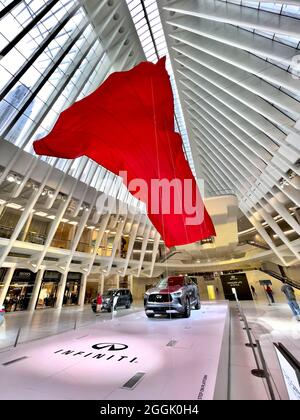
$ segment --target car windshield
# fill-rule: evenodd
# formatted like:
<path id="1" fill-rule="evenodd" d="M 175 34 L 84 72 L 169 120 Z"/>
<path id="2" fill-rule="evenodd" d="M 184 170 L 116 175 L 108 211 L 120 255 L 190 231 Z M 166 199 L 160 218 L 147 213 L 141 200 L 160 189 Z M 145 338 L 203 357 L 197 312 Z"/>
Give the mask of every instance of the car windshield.
<path id="1" fill-rule="evenodd" d="M 184 277 L 170 277 L 160 280 L 156 287 L 163 288 L 178 286 L 182 287 L 184 284 Z"/>
<path id="2" fill-rule="evenodd" d="M 103 296 L 108 297 L 112 296 L 118 291 L 114 290 L 109 290 L 105 292 L 104 292 Z"/>

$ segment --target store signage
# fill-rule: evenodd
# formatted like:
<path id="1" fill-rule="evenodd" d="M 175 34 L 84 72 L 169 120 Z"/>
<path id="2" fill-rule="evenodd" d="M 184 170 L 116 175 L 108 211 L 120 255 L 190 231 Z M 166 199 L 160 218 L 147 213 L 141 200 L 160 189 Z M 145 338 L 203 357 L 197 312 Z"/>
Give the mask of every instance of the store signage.
<path id="1" fill-rule="evenodd" d="M 225 299 L 231 300 L 235 300 L 234 293 L 233 295 L 232 289 L 235 289 L 237 296 L 239 300 L 253 300 L 253 298 L 249 286 L 246 274 L 244 273 L 235 273 L 233 274 L 226 274 L 220 276 L 222 282 L 224 293 Z"/>
<path id="2" fill-rule="evenodd" d="M 92 346 L 92 348 L 99 350 L 102 349 L 106 349 L 109 351 L 118 351 L 123 350 L 128 348 L 128 346 L 124 344 L 116 343 L 100 343 Z"/>
<path id="3" fill-rule="evenodd" d="M 43 280 L 46 281 L 60 281 L 61 277 L 61 273 L 54 271 L 46 270 L 43 276 Z"/>
<path id="4" fill-rule="evenodd" d="M 76 358 L 80 357 L 85 359 L 89 358 L 90 359 L 108 361 L 112 360 L 116 362 L 138 363 L 137 357 L 132 355 L 116 353 L 117 354 L 112 354 L 112 352 L 117 352 L 128 349 L 128 345 L 119 343 L 99 343 L 92 345 L 92 348 L 96 350 L 101 350 L 101 353 L 80 350 L 68 349 L 59 349 L 53 353 L 62 356 L 76 357 Z"/>
<path id="5" fill-rule="evenodd" d="M 37 274 L 29 270 L 24 270 L 18 269 L 14 272 L 12 281 L 29 282 L 34 282 Z"/>
<path id="6" fill-rule="evenodd" d="M 293 356 L 281 343 L 277 344 L 274 343 L 274 345 L 278 360 L 280 365 L 284 380 L 290 400 L 300 400 L 300 364 Z"/>
<path id="7" fill-rule="evenodd" d="M 80 273 L 73 272 L 69 272 L 67 276 L 67 280 L 81 280 L 82 274 Z"/>

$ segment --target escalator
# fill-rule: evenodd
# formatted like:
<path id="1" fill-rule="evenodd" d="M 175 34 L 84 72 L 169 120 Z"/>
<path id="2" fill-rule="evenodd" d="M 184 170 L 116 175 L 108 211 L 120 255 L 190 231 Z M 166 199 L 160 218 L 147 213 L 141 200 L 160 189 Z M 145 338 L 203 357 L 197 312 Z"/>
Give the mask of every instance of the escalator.
<path id="1" fill-rule="evenodd" d="M 160 260 L 159 262 L 162 263 L 166 262 L 169 258 L 179 253 L 182 253 L 179 251 L 171 251 L 173 252 L 169 252 L 169 253 L 164 255 Z"/>
<path id="2" fill-rule="evenodd" d="M 238 245 L 240 246 L 249 245 L 253 246 L 254 247 L 266 250 L 270 250 L 270 247 L 267 245 L 256 242 L 252 240 L 246 240 L 244 241 L 240 241 Z"/>
<path id="3" fill-rule="evenodd" d="M 261 271 L 273 277 L 282 282 L 285 280 L 286 283 L 290 285 L 294 288 L 300 290 L 300 282 L 296 282 L 290 278 L 277 273 L 271 270 L 260 268 L 260 272 Z"/>

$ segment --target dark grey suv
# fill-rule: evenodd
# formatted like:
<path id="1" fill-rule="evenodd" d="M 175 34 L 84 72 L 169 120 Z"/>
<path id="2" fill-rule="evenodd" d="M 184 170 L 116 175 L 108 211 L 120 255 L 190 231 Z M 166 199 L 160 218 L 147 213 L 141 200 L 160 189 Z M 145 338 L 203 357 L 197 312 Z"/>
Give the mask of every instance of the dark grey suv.
<path id="1" fill-rule="evenodd" d="M 155 314 L 180 314 L 187 318 L 190 317 L 191 309 L 193 307 L 198 310 L 201 306 L 200 301 L 200 297 L 197 285 L 196 284 L 191 277 L 185 276 L 172 276 L 164 279 L 160 280 L 156 287 L 147 290 L 144 296 L 144 306 L 146 315 L 150 318 L 155 316 Z"/>
<path id="2" fill-rule="evenodd" d="M 126 308 L 127 309 L 129 309 L 133 301 L 132 295 L 130 290 L 125 288 L 121 288 L 117 289 L 110 289 L 107 291 L 103 293 L 102 300 L 102 309 L 106 310 L 111 313 L 113 306 L 114 303 L 115 305 L 115 309 L 122 306 Z M 96 311 L 96 298 L 92 303 L 92 308 L 95 313 Z"/>

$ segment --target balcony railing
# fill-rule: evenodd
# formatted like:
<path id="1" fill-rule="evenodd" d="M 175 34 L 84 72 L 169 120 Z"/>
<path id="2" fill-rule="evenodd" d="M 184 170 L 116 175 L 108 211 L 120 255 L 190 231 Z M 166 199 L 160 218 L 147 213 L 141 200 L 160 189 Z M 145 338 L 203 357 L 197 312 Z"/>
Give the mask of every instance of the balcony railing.
<path id="1" fill-rule="evenodd" d="M 28 232 L 24 241 L 36 244 L 43 245 L 46 243 L 47 236 L 33 232 Z M 66 250 L 70 250 L 72 246 L 72 241 L 58 238 L 54 238 L 51 243 L 51 247 L 59 248 Z M 93 253 L 95 249 L 95 245 L 92 241 L 92 244 L 83 242 L 79 242 L 76 248 L 76 252 Z M 13 227 L 0 226 L 0 237 L 3 238 L 10 239 L 15 228 Z M 105 257 L 110 257 L 112 253 L 112 248 L 107 246 L 99 246 L 97 250 L 97 255 Z M 130 259 L 138 260 L 140 259 L 140 249 L 134 249 Z M 124 252 L 117 250 L 115 257 L 118 258 L 126 258 L 126 251 Z M 152 261 L 152 254 L 146 253 L 144 257 L 144 261 Z M 20 240 L 24 236 L 22 231 L 17 239 Z M 159 254 L 156 259 L 158 262 Z M 138 250 L 139 252 L 133 252 Z"/>

